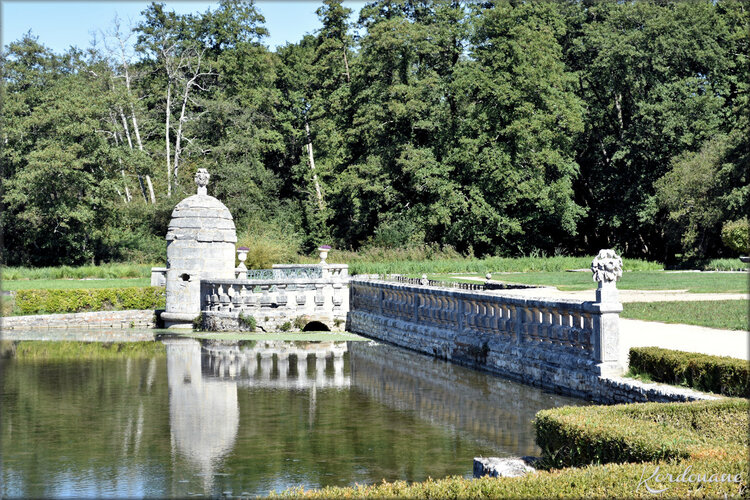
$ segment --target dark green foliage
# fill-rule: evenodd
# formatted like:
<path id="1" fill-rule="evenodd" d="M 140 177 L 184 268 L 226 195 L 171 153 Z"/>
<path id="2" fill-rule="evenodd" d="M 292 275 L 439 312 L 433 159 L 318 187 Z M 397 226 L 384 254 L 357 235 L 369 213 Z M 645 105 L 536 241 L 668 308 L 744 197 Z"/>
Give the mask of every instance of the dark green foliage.
<path id="1" fill-rule="evenodd" d="M 222 0 L 215 9 L 181 16 L 160 3 L 146 6 L 141 23 L 121 36 L 137 39 L 132 57 L 97 47 L 54 54 L 31 35 L 9 44 L 3 50 L 3 188 L 0 217 L 4 233 L 3 264 L 34 266 L 124 261 L 163 262 L 166 226 L 175 203 L 194 192 L 192 177 L 198 167 L 208 167 L 213 177 L 208 191 L 227 204 L 241 233 L 264 240 L 258 221 L 275 224 L 296 241 L 290 252 L 311 253 L 321 243 L 344 249 L 450 247 L 464 256 L 516 256 L 536 252 L 584 255 L 611 246 L 628 256 L 703 265 L 710 257 L 735 257 L 737 251 L 719 243 L 724 226 L 727 242 L 737 242 L 738 232 L 728 230 L 750 210 L 748 93 L 749 11 L 741 0 L 714 2 L 484 2 L 377 0 L 363 6 L 355 27 L 348 22 L 350 11 L 340 0 L 324 0 L 316 11 L 323 27 L 299 41 L 273 50 L 262 44 L 267 33 L 260 7 L 247 0 Z"/>
<path id="2" fill-rule="evenodd" d="M 727 396 L 750 397 L 750 362 L 736 358 L 715 356 L 651 347 L 630 348 L 630 369 L 635 372 L 648 374 L 654 381 L 677 385 L 685 385 L 699 390 L 722 394 Z"/>
<path id="3" fill-rule="evenodd" d="M 157 309 L 165 307 L 165 289 L 161 287 L 129 288 L 78 289 L 48 290 L 18 290 L 15 297 L 16 307 L 21 314 L 69 313 L 76 312 L 111 310 L 134 310 Z"/>
<path id="4" fill-rule="evenodd" d="M 292 327 L 292 323 L 288 321 L 286 321 L 279 326 L 280 331 L 285 332 L 289 331 Z"/>
<path id="5" fill-rule="evenodd" d="M 241 331 L 248 331 L 252 332 L 255 331 L 257 322 L 254 316 L 245 314 L 241 312 L 238 318 L 239 326 Z"/>
<path id="6" fill-rule="evenodd" d="M 721 235 L 722 241 L 727 247 L 741 255 L 746 255 L 750 254 L 750 223 L 747 217 L 742 219 L 728 222 L 723 225 Z"/>

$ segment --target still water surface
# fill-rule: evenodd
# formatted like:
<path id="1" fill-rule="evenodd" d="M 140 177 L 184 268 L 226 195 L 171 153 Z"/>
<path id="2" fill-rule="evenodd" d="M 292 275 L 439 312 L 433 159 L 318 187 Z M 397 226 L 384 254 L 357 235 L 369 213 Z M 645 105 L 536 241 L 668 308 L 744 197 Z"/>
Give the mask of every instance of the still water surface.
<path id="1" fill-rule="evenodd" d="M 86 344 L 75 342 L 4 341 L 0 377 L 0 414 L 2 426 L 0 489 L 1 497 L 169 497 L 239 495 L 261 495 L 299 485 L 307 488 L 402 479 L 412 481 L 455 475 L 471 476 L 473 456 L 538 455 L 531 419 L 539 409 L 584 402 L 552 394 L 395 347 L 371 342 L 304 342 L 260 341 L 225 343 L 173 337 L 152 343 Z"/>

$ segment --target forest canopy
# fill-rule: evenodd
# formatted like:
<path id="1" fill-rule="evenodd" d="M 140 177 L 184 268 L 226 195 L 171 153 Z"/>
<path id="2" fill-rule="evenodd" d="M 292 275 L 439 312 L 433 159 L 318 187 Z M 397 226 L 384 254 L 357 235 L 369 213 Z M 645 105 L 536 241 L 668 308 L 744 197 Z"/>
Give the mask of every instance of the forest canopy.
<path id="1" fill-rule="evenodd" d="M 271 50 L 263 42 L 268 33 L 261 10 L 249 0 L 222 0 L 216 9 L 181 16 L 154 2 L 143 11 L 141 22 L 127 29 L 114 20 L 97 44 L 56 54 L 30 33 L 2 50 L 2 192 L 3 264 L 38 266 L 128 260 L 163 261 L 166 228 L 173 205 L 194 191 L 193 176 L 198 167 L 213 174 L 208 192 L 227 204 L 241 233 L 273 229 L 306 252 L 325 242 L 338 248 L 448 246 L 464 254 L 512 256 L 537 252 L 581 254 L 612 246 L 625 255 L 663 261 L 737 255 L 722 243 L 722 229 L 746 223 L 750 211 L 748 98 L 750 38 L 748 5 L 739 0 L 676 2 L 378 0 L 363 7 L 355 24 L 340 0 L 323 0 L 317 12 L 323 27 L 299 41 Z"/>

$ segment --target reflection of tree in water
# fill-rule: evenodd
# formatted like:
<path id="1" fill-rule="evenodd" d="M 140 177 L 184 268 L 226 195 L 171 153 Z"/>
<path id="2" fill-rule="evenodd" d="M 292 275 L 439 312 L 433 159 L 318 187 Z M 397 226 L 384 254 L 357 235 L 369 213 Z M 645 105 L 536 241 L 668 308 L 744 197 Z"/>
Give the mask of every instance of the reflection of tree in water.
<path id="1" fill-rule="evenodd" d="M 233 449 L 239 424 L 239 413 L 236 384 L 233 380 L 210 378 L 203 378 L 201 371 L 201 346 L 199 341 L 191 339 L 164 339 L 167 349 L 167 372 L 169 391 L 170 425 L 173 452 L 178 451 L 192 464 L 199 469 L 203 484 L 204 494 L 211 494 L 214 475 L 220 461 Z"/>

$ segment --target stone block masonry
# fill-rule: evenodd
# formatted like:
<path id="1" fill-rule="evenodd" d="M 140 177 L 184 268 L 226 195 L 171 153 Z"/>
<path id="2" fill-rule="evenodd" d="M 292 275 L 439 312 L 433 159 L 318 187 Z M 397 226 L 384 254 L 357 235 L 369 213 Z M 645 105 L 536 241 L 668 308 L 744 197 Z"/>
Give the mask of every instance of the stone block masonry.
<path id="1" fill-rule="evenodd" d="M 424 286 L 403 285 L 375 280 L 354 280 L 350 281 L 350 310 L 347 320 L 347 330 L 458 363 L 498 374 L 508 378 L 560 393 L 605 403 L 656 401 L 683 401 L 712 398 L 699 392 L 672 388 L 658 384 L 645 384 L 618 377 L 623 369 L 617 365 L 618 321 L 621 305 L 597 293 L 598 302 L 534 299 Z"/>
<path id="2" fill-rule="evenodd" d="M 0 318 L 0 333 L 15 330 L 44 329 L 93 329 L 112 328 L 116 329 L 143 328 L 155 328 L 156 310 L 125 310 L 123 311 L 107 311 L 40 315 L 14 316 Z"/>

